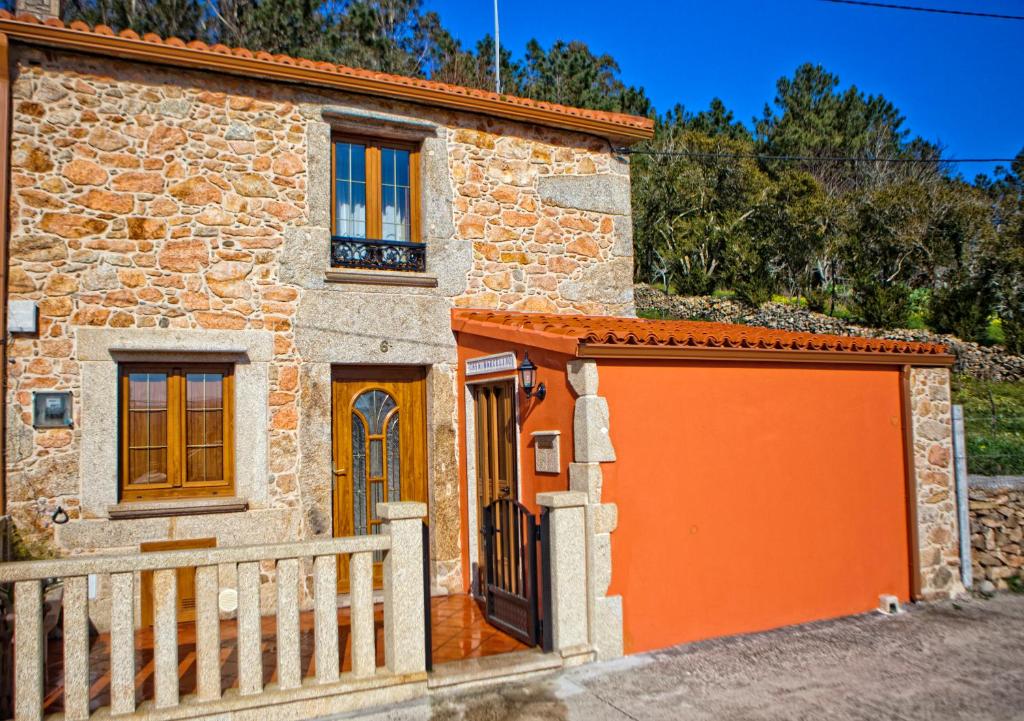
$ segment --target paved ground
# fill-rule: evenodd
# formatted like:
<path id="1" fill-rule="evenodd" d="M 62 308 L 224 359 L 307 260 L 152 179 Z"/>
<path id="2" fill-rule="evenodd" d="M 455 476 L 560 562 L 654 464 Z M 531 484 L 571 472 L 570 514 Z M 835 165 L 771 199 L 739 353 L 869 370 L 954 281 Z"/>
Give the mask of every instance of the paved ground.
<path id="1" fill-rule="evenodd" d="M 896 617 L 868 615 L 753 635 L 697 643 L 604 664 L 595 664 L 540 679 L 473 692 L 454 693 L 355 717 L 375 721 L 519 721 L 549 719 L 564 721 L 607 721 L 775 719 L 881 720 L 886 719 L 1024 719 L 1024 595 L 1002 594 L 991 600 L 975 600 L 917 608 Z"/>

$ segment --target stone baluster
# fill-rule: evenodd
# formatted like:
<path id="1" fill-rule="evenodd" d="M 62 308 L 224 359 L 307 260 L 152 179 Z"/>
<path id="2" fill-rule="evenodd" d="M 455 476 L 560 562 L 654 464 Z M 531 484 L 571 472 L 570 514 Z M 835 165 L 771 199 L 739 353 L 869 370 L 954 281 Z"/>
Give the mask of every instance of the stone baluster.
<path id="1" fill-rule="evenodd" d="M 110 675 L 111 715 L 120 715 L 134 713 L 135 707 L 134 578 L 133 572 L 125 572 L 111 574 L 110 664 L 111 668 Z"/>
<path id="2" fill-rule="evenodd" d="M 537 494 L 537 504 L 548 509 L 550 529 L 551 601 L 554 649 L 563 653 L 585 646 L 588 642 L 588 625 L 586 537 L 585 530 L 586 518 L 585 509 L 587 498 L 583 492 L 570 491 Z"/>
<path id="3" fill-rule="evenodd" d="M 197 696 L 200 701 L 218 700 L 221 695 L 220 651 L 220 627 L 218 598 L 219 590 L 219 574 L 217 566 L 202 566 L 196 568 L 195 582 L 196 604 L 196 686 Z"/>
<path id="4" fill-rule="evenodd" d="M 16 582 L 15 588 L 15 718 L 19 721 L 30 721 L 42 718 L 44 671 L 44 643 L 41 582 L 37 580 Z"/>
<path id="5" fill-rule="evenodd" d="M 385 666 L 390 673 L 405 674 L 425 671 L 425 657 L 422 534 L 421 524 L 427 510 L 425 504 L 414 502 L 379 503 L 376 508 L 378 517 L 385 521 L 384 532 L 390 536 L 391 547 L 386 553 L 383 570 L 384 582 L 384 626 Z"/>
<path id="6" fill-rule="evenodd" d="M 154 649 L 154 706 L 158 709 L 174 707 L 179 703 L 177 609 L 177 569 L 157 569 L 153 574 L 153 627 Z"/>
<path id="7" fill-rule="evenodd" d="M 351 635 L 351 669 L 354 676 L 363 677 L 374 675 L 376 668 L 376 660 L 373 591 L 373 561 L 371 552 L 350 554 L 350 613 Z"/>
<path id="8" fill-rule="evenodd" d="M 299 560 L 293 559 L 279 559 L 276 570 L 277 604 L 277 623 L 276 628 L 277 650 L 277 677 L 279 687 L 284 690 L 298 688 L 301 684 L 301 676 L 299 614 L 298 582 L 299 570 Z"/>
<path id="9" fill-rule="evenodd" d="M 337 613 L 337 557 L 333 555 L 316 556 L 313 568 L 314 580 L 315 652 L 316 679 L 320 684 L 337 682 L 339 675 L 338 618 Z"/>
<path id="10" fill-rule="evenodd" d="M 63 617 L 64 666 L 63 671 L 65 720 L 70 721 L 83 721 L 89 717 L 89 628 L 88 605 L 88 576 L 77 576 L 64 579 Z"/>
<path id="11" fill-rule="evenodd" d="M 260 571 L 259 562 L 240 562 L 237 567 L 238 602 L 237 623 L 237 646 L 239 685 L 239 694 L 244 696 L 261 693 L 263 689 L 262 636 L 260 610 Z"/>

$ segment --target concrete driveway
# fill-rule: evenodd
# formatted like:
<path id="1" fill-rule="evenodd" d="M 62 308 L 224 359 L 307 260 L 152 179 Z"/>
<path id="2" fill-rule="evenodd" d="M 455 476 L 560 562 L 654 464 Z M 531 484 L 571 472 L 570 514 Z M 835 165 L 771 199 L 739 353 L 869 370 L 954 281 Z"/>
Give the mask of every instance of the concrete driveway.
<path id="1" fill-rule="evenodd" d="M 970 600 L 919 607 L 894 618 L 873 614 L 752 635 L 696 643 L 483 690 L 436 694 L 424 701 L 354 716 L 377 721 L 502 721 L 552 719 L 568 721 L 786 719 L 859 719 L 874 721 L 885 719 L 1024 719 L 1024 595 L 1003 594 L 991 600 Z"/>

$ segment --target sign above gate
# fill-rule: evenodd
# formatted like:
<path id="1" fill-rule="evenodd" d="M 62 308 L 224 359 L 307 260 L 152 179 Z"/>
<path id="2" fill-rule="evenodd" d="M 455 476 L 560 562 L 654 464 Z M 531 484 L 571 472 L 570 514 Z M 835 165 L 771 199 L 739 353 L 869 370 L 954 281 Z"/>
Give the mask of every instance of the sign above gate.
<path id="1" fill-rule="evenodd" d="M 474 376 L 499 372 L 514 371 L 517 366 L 516 356 L 514 352 L 503 352 L 503 353 L 467 359 L 465 367 L 465 376 Z"/>

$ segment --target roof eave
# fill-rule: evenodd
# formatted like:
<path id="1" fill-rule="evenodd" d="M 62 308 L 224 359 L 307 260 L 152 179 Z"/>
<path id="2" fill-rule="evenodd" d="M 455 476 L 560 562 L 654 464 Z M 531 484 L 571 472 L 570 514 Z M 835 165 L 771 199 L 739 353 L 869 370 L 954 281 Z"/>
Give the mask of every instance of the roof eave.
<path id="1" fill-rule="evenodd" d="M 717 347 L 691 347 L 589 343 L 580 343 L 577 352 L 577 357 L 600 359 L 646 359 L 798 363 L 939 367 L 951 367 L 956 360 L 955 356 L 947 353 L 888 352 L 862 351 L 752 349 Z"/>
<path id="2" fill-rule="evenodd" d="M 653 127 L 639 127 L 591 117 L 570 115 L 545 108 L 530 107 L 506 101 L 402 84 L 383 78 L 362 78 L 318 68 L 269 61 L 140 40 L 12 19 L 0 19 L 0 33 L 5 33 L 10 39 L 29 44 L 114 57 L 118 59 L 182 67 L 283 82 L 311 85 L 499 117 L 596 135 L 627 145 L 653 136 Z"/>
<path id="3" fill-rule="evenodd" d="M 579 340 L 574 337 L 548 333 L 534 329 L 527 330 L 460 317 L 459 309 L 452 309 L 451 328 L 454 333 L 463 334 L 504 341 L 512 344 L 543 349 L 570 356 L 578 355 Z"/>

